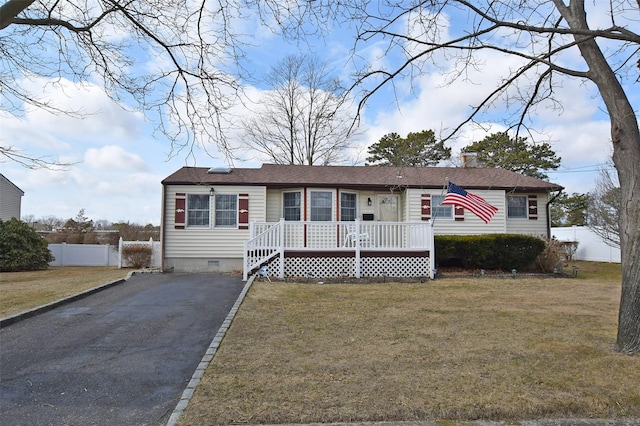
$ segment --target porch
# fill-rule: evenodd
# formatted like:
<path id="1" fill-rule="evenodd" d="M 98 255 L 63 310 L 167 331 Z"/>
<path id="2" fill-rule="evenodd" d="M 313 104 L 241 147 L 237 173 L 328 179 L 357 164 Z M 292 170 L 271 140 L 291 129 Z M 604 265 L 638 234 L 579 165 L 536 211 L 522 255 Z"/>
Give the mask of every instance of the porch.
<path id="1" fill-rule="evenodd" d="M 282 219 L 278 222 L 250 222 L 250 239 L 244 242 L 243 275 L 244 280 L 262 266 L 267 266 L 270 275 L 283 279 L 288 276 L 323 278 L 336 277 L 434 277 L 433 230 L 429 221 L 412 222 L 336 221 L 286 221 Z"/>

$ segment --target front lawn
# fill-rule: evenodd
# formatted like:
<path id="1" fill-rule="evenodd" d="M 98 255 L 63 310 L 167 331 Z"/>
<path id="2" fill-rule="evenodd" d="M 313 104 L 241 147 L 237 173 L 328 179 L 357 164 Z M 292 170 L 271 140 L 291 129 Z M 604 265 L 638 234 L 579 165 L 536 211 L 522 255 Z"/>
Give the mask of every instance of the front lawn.
<path id="1" fill-rule="evenodd" d="M 63 267 L 50 267 L 45 270 L 18 272 L 0 272 L 0 317 L 12 315 L 64 298 L 107 283 L 126 276 L 129 271 L 125 269 L 120 269 L 113 267 L 80 267 L 67 266 Z"/>
<path id="2" fill-rule="evenodd" d="M 581 263 L 577 279 L 567 278 L 458 278 L 411 284 L 315 284 L 255 282 L 216 355 L 205 374 L 180 422 L 184 425 L 336 422 L 446 419 L 453 420 L 491 419 L 498 420 L 575 417 L 584 418 L 640 418 L 640 357 L 629 357 L 614 352 L 620 285 L 620 265 Z"/>

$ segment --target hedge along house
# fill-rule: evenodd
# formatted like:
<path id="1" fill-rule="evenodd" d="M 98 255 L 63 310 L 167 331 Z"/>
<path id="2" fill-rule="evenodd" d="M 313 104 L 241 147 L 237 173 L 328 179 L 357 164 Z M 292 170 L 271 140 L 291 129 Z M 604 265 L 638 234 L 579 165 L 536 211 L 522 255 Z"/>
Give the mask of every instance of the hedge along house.
<path id="1" fill-rule="evenodd" d="M 265 165 L 259 168 L 212 169 L 197 167 L 183 167 L 163 180 L 162 235 L 162 269 L 195 272 L 228 272 L 241 269 L 245 277 L 266 265 L 270 275 L 323 278 L 345 276 L 427 277 L 433 274 L 433 235 L 460 234 L 514 233 L 541 236 L 549 236 L 549 203 L 562 186 L 506 170 L 494 168 L 331 166 Z M 443 205 L 448 180 L 481 197 L 499 209 L 488 224 L 470 212 L 456 206 Z"/>

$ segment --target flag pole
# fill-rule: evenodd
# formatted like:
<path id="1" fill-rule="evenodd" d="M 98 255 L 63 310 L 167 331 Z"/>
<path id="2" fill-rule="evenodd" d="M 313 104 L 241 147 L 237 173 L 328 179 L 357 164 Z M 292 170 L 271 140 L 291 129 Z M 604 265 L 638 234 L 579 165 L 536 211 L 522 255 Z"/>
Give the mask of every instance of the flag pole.
<path id="1" fill-rule="evenodd" d="M 431 240 L 430 261 L 429 259 L 430 267 L 430 277 L 432 280 L 435 279 L 436 272 L 435 261 L 435 241 L 434 228 L 436 216 L 435 214 L 436 208 L 432 202 L 431 213 L 431 225 L 430 223 L 431 229 Z M 445 184 L 441 191 L 441 197 L 444 193 L 446 188 L 448 188 L 449 178 L 445 176 Z"/>
<path id="2" fill-rule="evenodd" d="M 431 224 L 432 229 L 434 226 L 436 217 L 435 212 L 437 207 L 436 206 L 432 206 L 431 223 Z M 448 188 L 449 178 L 447 177 L 445 177 L 445 183 L 442 189 L 441 190 L 441 197 L 445 192 L 445 188 Z"/>

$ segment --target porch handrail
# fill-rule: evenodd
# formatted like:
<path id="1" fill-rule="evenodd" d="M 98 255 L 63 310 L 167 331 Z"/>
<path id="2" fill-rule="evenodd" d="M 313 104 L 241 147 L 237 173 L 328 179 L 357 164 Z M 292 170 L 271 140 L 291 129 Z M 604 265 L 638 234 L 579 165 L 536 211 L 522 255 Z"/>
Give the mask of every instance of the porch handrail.
<path id="1" fill-rule="evenodd" d="M 283 235 L 282 221 L 275 223 L 265 223 L 260 225 L 269 225 L 267 226 L 256 226 L 255 222 L 250 223 L 250 235 L 254 235 L 258 228 L 261 232 L 244 242 L 243 259 L 243 280 L 247 280 L 250 272 L 258 268 L 264 263 L 275 257 L 275 255 L 283 253 L 282 235 Z"/>
<path id="2" fill-rule="evenodd" d="M 429 222 L 373 222 L 356 220 L 352 221 L 284 221 L 278 222 L 256 222 L 252 224 L 252 230 L 272 229 L 276 225 L 283 226 L 284 250 L 316 251 L 353 249 L 357 245 L 366 250 L 381 251 L 407 250 L 411 249 L 420 250 L 432 250 L 432 234 L 433 230 Z M 253 231 L 250 238 L 255 238 Z"/>
<path id="3" fill-rule="evenodd" d="M 280 255 L 280 273 L 284 272 L 284 251 L 353 251 L 356 258 L 356 274 L 358 277 L 361 252 L 365 251 L 391 252 L 414 251 L 429 251 L 431 277 L 433 278 L 434 261 L 433 244 L 433 228 L 429 221 L 415 222 L 398 222 L 350 221 L 286 221 L 282 219 L 278 222 L 251 222 L 250 227 L 250 239 L 245 242 L 243 279 L 247 280 L 248 274 L 276 256 Z"/>

